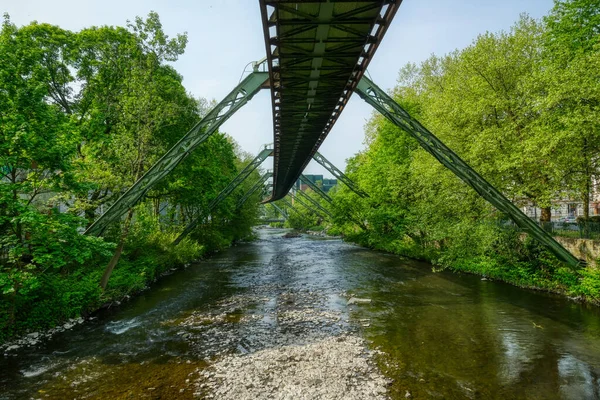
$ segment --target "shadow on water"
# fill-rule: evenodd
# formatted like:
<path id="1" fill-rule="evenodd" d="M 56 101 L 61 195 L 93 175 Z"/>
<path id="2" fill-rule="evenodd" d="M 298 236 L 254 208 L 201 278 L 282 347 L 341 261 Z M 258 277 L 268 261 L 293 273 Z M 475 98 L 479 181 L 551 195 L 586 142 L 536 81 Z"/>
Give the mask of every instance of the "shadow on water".
<path id="1" fill-rule="evenodd" d="M 430 265 L 360 248 L 335 240 L 308 237 L 281 239 L 284 230 L 260 230 L 261 240 L 240 245 L 164 278 L 153 287 L 120 308 L 102 313 L 95 319 L 59 335 L 44 343 L 0 359 L 0 399 L 35 398 L 170 398 L 192 398 L 194 372 L 222 354 L 251 352 L 281 344 L 290 337 L 296 339 L 307 332 L 329 336 L 347 332 L 359 332 L 381 351 L 380 367 L 393 381 L 389 390 L 392 398 L 404 399 L 408 391 L 413 399 L 600 399 L 600 311 L 550 294 L 523 290 L 497 282 L 483 281 L 478 277 L 444 272 L 432 273 Z M 313 326 L 304 321 L 287 325 L 283 322 L 292 311 L 312 308 L 321 312 L 335 312 L 343 317 L 335 323 Z M 347 306 L 346 299 L 351 296 L 373 299 L 370 304 Z"/>

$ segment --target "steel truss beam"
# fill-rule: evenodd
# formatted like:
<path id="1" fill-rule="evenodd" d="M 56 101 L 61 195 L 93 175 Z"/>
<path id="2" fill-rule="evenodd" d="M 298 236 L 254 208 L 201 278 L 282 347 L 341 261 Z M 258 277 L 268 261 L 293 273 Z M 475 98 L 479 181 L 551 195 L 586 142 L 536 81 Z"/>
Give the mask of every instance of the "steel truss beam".
<path id="1" fill-rule="evenodd" d="M 332 214 L 314 199 L 307 194 L 300 190 L 297 190 L 296 193 L 307 200 L 312 204 L 318 209 L 331 218 L 333 218 Z"/>
<path id="2" fill-rule="evenodd" d="M 255 71 L 248 75 L 245 79 L 190 130 L 136 182 L 102 215 L 86 230 L 85 234 L 99 236 L 109 224 L 119 218 L 139 201 L 154 185 L 168 174 L 199 145 L 207 139 L 229 118 L 244 105 L 265 85 L 269 78 L 267 72 L 259 72 L 255 66 Z"/>
<path id="3" fill-rule="evenodd" d="M 273 151 L 272 149 L 263 149 L 230 183 L 218 194 L 216 198 L 211 201 L 208 206 L 208 214 L 224 200 L 268 157 L 272 155 Z M 173 243 L 173 245 L 177 245 L 182 239 L 194 230 L 205 216 L 206 215 L 200 215 L 190 222 Z"/>
<path id="4" fill-rule="evenodd" d="M 356 183 L 355 183 L 349 178 L 345 174 L 329 161 L 321 154 L 317 150 L 312 158 L 325 168 L 331 173 L 340 181 L 342 182 L 358 195 L 363 198 L 368 197 L 368 194 L 361 190 Z"/>
<path id="5" fill-rule="evenodd" d="M 550 250 L 558 258 L 574 268 L 578 267 L 582 263 L 535 223 L 493 186 L 490 184 L 441 141 L 409 114 L 385 92 L 367 78 L 363 76 L 357 87 L 357 94 L 392 122 L 416 139 L 423 148 L 457 176 L 470 186 L 480 195 L 499 210 L 509 216 L 518 226 L 531 235 Z"/>
<path id="6" fill-rule="evenodd" d="M 277 208 L 273 208 L 275 211 L 280 213 L 281 215 L 281 219 L 277 219 L 277 217 L 269 218 L 265 214 L 258 220 L 262 223 L 281 222 L 285 222 L 286 218 L 286 216 L 280 212 Z M 266 209 L 266 204 L 260 204 L 263 210 L 263 212 L 268 212 L 267 207 Z"/>
<path id="7" fill-rule="evenodd" d="M 320 214 L 318 210 L 313 207 L 302 200 L 301 199 L 298 195 L 293 194 L 293 198 L 295 202 L 296 201 L 305 208 L 312 213 L 318 216 L 320 216 Z"/>
<path id="8" fill-rule="evenodd" d="M 402 0 L 353 1 L 339 0 L 312 0 L 298 1 L 276 0 L 260 0 L 260 4 L 267 57 L 270 75 L 274 133 L 274 189 L 271 197 L 273 201 L 285 196 L 306 166 L 339 117 L 376 50 L 400 5 Z"/>
<path id="9" fill-rule="evenodd" d="M 288 208 L 292 210 L 300 216 L 304 216 L 300 213 L 286 197 L 283 198 L 277 201 L 280 201 L 285 204 Z M 269 204 L 273 204 L 275 203 L 271 203 Z"/>
<path id="10" fill-rule="evenodd" d="M 324 199 L 330 203 L 332 203 L 332 199 L 320 188 L 304 175 L 303 174 L 300 176 L 300 180 L 306 184 L 315 192 Z"/>
<path id="11" fill-rule="evenodd" d="M 249 197 L 253 195 L 257 190 L 264 186 L 265 181 L 271 177 L 272 177 L 272 173 L 271 172 L 267 172 L 261 176 L 253 185 L 239 200 L 236 207 L 238 209 L 247 201 Z"/>
<path id="12" fill-rule="evenodd" d="M 273 208 L 282 215 L 285 220 L 289 219 L 289 218 L 288 214 L 284 211 L 280 207 L 273 203 L 270 203 Z"/>

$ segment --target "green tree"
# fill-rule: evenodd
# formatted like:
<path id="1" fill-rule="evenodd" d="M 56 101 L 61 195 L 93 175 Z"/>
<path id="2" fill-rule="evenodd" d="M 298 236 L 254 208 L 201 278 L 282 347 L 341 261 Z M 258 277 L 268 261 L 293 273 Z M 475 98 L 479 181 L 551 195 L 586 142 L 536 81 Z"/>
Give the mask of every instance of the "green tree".
<path id="1" fill-rule="evenodd" d="M 560 152 L 555 155 L 562 164 L 563 178 L 568 197 L 572 192 L 583 202 L 585 219 L 589 217 L 590 195 L 593 189 L 592 185 L 600 176 L 600 87 L 600 8 L 597 1 L 591 0 L 556 1 L 554 8 L 544 20 L 546 27 L 544 38 L 544 68 L 538 76 L 545 90 L 539 109 L 543 116 L 543 128 L 557 134 L 555 141 L 559 143 Z"/>

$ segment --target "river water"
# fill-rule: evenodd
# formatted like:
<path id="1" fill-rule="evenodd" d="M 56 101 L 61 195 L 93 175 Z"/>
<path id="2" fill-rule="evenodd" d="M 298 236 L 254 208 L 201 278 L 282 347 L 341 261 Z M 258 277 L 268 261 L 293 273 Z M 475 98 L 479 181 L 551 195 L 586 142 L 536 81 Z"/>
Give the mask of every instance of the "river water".
<path id="1" fill-rule="evenodd" d="M 0 399 L 60 399 L 83 398 L 116 399 L 143 398 L 188 399 L 198 395 L 198 373 L 227 354 L 247 357 L 263 349 L 348 334 L 363 337 L 370 348 L 381 350 L 376 360 L 379 370 L 392 381 L 386 389 L 390 399 L 600 399 L 600 314 L 597 308 L 583 306 L 550 294 L 528 291 L 473 276 L 431 271 L 430 265 L 346 244 L 340 240 L 305 236 L 289 239 L 282 238 L 285 230 L 261 229 L 257 241 L 239 245 L 164 278 L 147 291 L 117 309 L 100 313 L 96 318 L 39 344 L 0 357 Z M 371 299 L 370 303 L 348 305 L 351 298 Z"/>

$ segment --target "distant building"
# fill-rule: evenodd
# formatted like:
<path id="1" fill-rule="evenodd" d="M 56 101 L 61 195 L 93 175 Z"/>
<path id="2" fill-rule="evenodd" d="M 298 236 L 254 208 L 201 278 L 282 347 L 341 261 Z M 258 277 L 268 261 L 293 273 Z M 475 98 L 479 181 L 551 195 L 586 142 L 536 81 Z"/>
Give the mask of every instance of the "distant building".
<path id="1" fill-rule="evenodd" d="M 323 175 L 317 175 L 305 174 L 304 176 L 309 180 L 320 188 L 326 193 L 337 184 L 337 179 L 323 178 Z M 295 187 L 300 190 L 305 191 L 310 187 L 299 179 L 296 182 Z"/>
<path id="2" fill-rule="evenodd" d="M 576 218 L 584 215 L 584 206 L 581 200 L 566 199 L 552 200 L 551 215 L 552 220 L 562 220 L 566 218 Z M 590 193 L 589 214 L 591 216 L 600 215 L 600 190 L 597 182 L 594 182 L 592 193 Z M 526 215 L 534 219 L 539 220 L 541 213 L 541 209 L 530 204 L 526 204 L 520 208 Z"/>
<path id="3" fill-rule="evenodd" d="M 337 179 L 327 179 L 327 178 L 322 180 L 322 187 L 323 191 L 327 193 L 332 188 L 337 185 Z"/>

